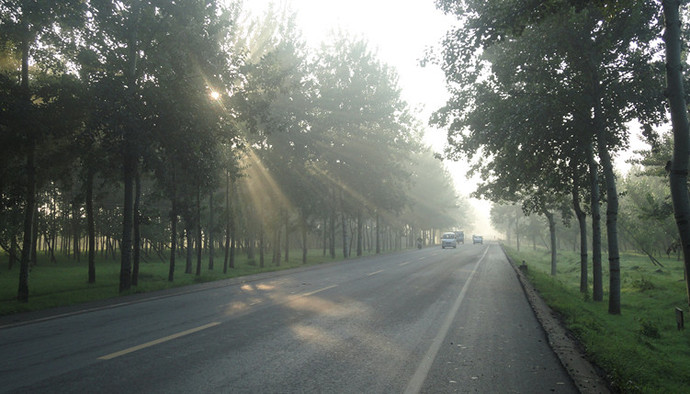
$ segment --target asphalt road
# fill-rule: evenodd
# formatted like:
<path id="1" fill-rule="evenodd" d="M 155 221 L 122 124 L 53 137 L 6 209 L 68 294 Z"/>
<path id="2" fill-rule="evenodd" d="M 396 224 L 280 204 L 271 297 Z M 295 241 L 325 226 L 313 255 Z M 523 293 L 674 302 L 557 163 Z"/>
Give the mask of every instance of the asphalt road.
<path id="1" fill-rule="evenodd" d="M 200 286 L 182 293 L 138 300 L 132 297 L 119 305 L 0 328 L 0 392 L 209 393 L 288 393 L 297 392 L 342 393 L 445 393 L 449 392 L 512 393 L 573 393 L 579 391 L 553 353 L 513 271 L 498 245 L 459 245 L 457 249 L 432 248 L 334 263 L 309 269 L 260 275 L 210 286 Z"/>

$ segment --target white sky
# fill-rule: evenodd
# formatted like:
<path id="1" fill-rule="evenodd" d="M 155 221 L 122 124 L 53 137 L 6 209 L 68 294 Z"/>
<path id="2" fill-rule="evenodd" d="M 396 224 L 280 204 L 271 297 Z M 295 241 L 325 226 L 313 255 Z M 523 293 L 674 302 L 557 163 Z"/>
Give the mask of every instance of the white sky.
<path id="1" fill-rule="evenodd" d="M 419 112 L 419 119 L 426 125 L 432 112 L 441 107 L 448 97 L 442 71 L 433 65 L 419 66 L 419 62 L 428 46 L 438 46 L 445 33 L 451 28 L 455 20 L 435 8 L 434 0 L 356 0 L 338 1 L 316 0 L 245 0 L 245 9 L 258 17 L 270 2 L 282 7 L 287 5 L 297 13 L 297 22 L 307 43 L 315 49 L 324 41 L 328 41 L 332 32 L 342 30 L 356 37 L 364 38 L 378 54 L 379 59 L 397 70 L 403 99 L 407 101 L 412 109 Z M 492 238 L 496 234 L 491 228 L 489 218 L 490 205 L 487 201 L 469 200 L 476 213 L 474 228 L 464 228 L 465 234 L 478 233 Z M 467 197 L 474 189 L 474 182 L 465 178 L 467 165 L 463 163 L 446 163 L 454 178 L 457 191 Z M 445 131 L 433 129 L 428 124 L 424 141 L 438 151 L 442 151 L 445 139 Z"/>

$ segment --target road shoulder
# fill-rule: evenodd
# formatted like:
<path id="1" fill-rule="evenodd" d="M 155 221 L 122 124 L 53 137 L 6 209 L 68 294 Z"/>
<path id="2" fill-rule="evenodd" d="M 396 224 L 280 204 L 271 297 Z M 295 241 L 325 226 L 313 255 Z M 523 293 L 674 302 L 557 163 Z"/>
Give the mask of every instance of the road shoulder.
<path id="1" fill-rule="evenodd" d="M 557 315 L 545 302 L 522 271 L 508 255 L 503 251 L 516 273 L 528 300 L 538 320 L 546 333 L 550 345 L 577 386 L 581 393 L 610 393 L 608 386 L 604 378 L 599 375 L 596 368 L 589 362 L 578 343 L 563 325 Z"/>

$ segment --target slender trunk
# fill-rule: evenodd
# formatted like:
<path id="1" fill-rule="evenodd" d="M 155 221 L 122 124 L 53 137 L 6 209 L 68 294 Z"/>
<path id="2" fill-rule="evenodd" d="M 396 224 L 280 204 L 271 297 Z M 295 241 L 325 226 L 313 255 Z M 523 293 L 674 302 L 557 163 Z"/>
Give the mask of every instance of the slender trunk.
<path id="1" fill-rule="evenodd" d="M 235 251 L 237 243 L 237 236 L 235 220 L 235 216 L 232 207 L 232 205 L 228 205 L 228 210 L 230 217 L 229 225 L 230 224 L 229 228 L 230 232 L 229 236 L 230 244 L 229 267 L 235 269 Z M 235 193 L 235 186 L 233 182 L 232 189 L 234 195 Z"/>
<path id="2" fill-rule="evenodd" d="M 663 0 L 663 5 L 666 27 L 663 39 L 666 45 L 666 66 L 667 88 L 666 93 L 670 109 L 674 140 L 674 148 L 669 177 L 673 205 L 676 223 L 681 241 L 684 263 L 684 267 L 688 305 L 690 305 L 690 281 L 687 277 L 690 270 L 690 199 L 687 188 L 688 168 L 688 152 L 690 148 L 690 131 L 688 124 L 687 108 L 684 93 L 681 54 L 679 1 Z"/>
<path id="3" fill-rule="evenodd" d="M 264 231 L 263 220 L 261 221 L 259 232 L 260 230 L 259 237 L 259 246 L 260 264 L 260 268 L 264 268 L 265 264 L 264 247 Z"/>
<path id="4" fill-rule="evenodd" d="M 197 186 L 196 203 L 196 222 L 197 226 L 196 231 L 197 238 L 196 243 L 197 260 L 196 269 L 196 276 L 201 276 L 202 252 L 202 241 L 201 218 L 201 213 L 200 190 L 200 186 Z"/>
<path id="5" fill-rule="evenodd" d="M 363 252 L 363 230 L 362 213 L 361 209 L 359 209 L 357 215 L 357 250 L 356 252 L 358 257 L 362 256 Z"/>
<path id="6" fill-rule="evenodd" d="M 172 188 L 171 209 L 170 213 L 171 229 L 171 242 L 169 263 L 168 282 L 174 282 L 175 262 L 177 250 L 177 235 L 178 214 L 177 209 L 176 178 L 176 169 L 173 163 L 172 168 Z"/>
<path id="7" fill-rule="evenodd" d="M 28 302 L 29 294 L 28 280 L 29 272 L 33 217 L 35 210 L 35 167 L 34 163 L 35 157 L 35 146 L 34 135 L 35 131 L 29 125 L 27 130 L 24 130 L 28 137 L 28 143 L 26 161 L 26 170 L 27 182 L 25 202 L 26 202 L 23 227 L 23 238 L 20 262 L 20 268 L 17 300 L 21 302 Z M 28 77 L 29 73 L 29 49 L 31 42 L 28 24 L 24 21 L 22 22 L 23 34 L 21 44 L 22 56 L 21 79 L 21 91 L 24 105 L 26 105 L 27 109 L 31 108 L 31 103 Z"/>
<path id="8" fill-rule="evenodd" d="M 285 222 L 284 221 L 285 227 L 285 257 L 284 259 L 285 263 L 289 263 L 289 217 L 288 212 L 289 211 L 285 210 L 285 218 L 284 216 Z"/>
<path id="9" fill-rule="evenodd" d="M 620 271 L 620 262 L 617 225 L 618 205 L 618 197 L 615 176 L 611 157 L 608 148 L 606 132 L 603 123 L 603 111 L 601 105 L 600 92 L 597 88 L 592 90 L 595 91 L 594 110 L 594 127 L 597 134 L 598 145 L 598 154 L 603 170 L 606 186 L 607 209 L 606 210 L 606 224 L 608 247 L 609 273 L 609 306 L 608 310 L 610 314 L 621 314 Z M 595 81 L 599 80 L 595 76 Z"/>
<path id="10" fill-rule="evenodd" d="M 132 278 L 132 286 L 138 286 L 138 279 L 140 259 L 141 249 L 141 235 L 140 231 L 141 215 L 140 211 L 141 197 L 141 182 L 139 170 L 135 169 L 135 197 L 133 211 L 133 255 Z"/>
<path id="11" fill-rule="evenodd" d="M 173 193 L 172 206 L 170 214 L 171 228 L 171 248 L 170 253 L 169 264 L 168 281 L 173 283 L 174 279 L 175 265 L 175 261 L 177 249 L 177 230 L 178 218 L 177 209 L 176 194 L 174 189 Z M 173 190 L 175 187 L 173 184 Z M 174 180 L 174 174 L 173 177 Z"/>
<path id="12" fill-rule="evenodd" d="M 326 231 L 328 222 L 327 218 L 324 218 L 323 221 L 322 241 L 323 251 L 323 255 L 325 258 L 327 251 L 327 243 L 328 245 L 327 238 L 327 233 L 328 235 L 327 229 Z"/>
<path id="13" fill-rule="evenodd" d="M 133 192 L 137 158 L 136 149 L 134 124 L 131 120 L 122 125 L 124 129 L 122 147 L 124 179 L 124 192 L 123 217 L 121 244 L 121 261 L 119 291 L 122 292 L 131 288 L 132 252 L 132 234 L 134 210 Z M 135 3 L 132 8 L 132 14 L 128 22 L 127 53 L 127 69 L 125 73 L 127 85 L 126 89 L 132 105 L 136 99 L 135 91 L 136 87 L 136 73 L 139 53 L 137 31 L 139 20 L 139 5 Z M 129 116 L 136 117 L 136 112 L 133 108 L 129 108 Z"/>
<path id="14" fill-rule="evenodd" d="M 621 288 L 620 263 L 617 226 L 618 202 L 617 190 L 615 183 L 615 177 L 610 156 L 607 150 L 603 149 L 600 153 L 601 160 L 604 170 L 604 175 L 606 179 L 607 191 L 607 217 L 606 221 L 609 259 L 609 280 L 609 314 L 621 314 Z"/>
<path id="15" fill-rule="evenodd" d="M 96 278 L 95 267 L 95 221 L 93 207 L 93 194 L 94 172 L 93 167 L 89 166 L 87 170 L 86 189 L 86 199 L 85 203 L 86 207 L 88 242 L 88 283 L 95 283 Z"/>
<path id="16" fill-rule="evenodd" d="M 344 211 L 341 216 L 342 241 L 343 243 L 343 255 L 344 259 L 349 257 L 348 252 L 348 246 L 349 242 L 348 241 L 347 222 L 346 217 Z"/>
<path id="17" fill-rule="evenodd" d="M 547 218 L 549 226 L 550 237 L 551 259 L 551 275 L 556 277 L 557 273 L 557 262 L 556 239 L 556 226 L 554 216 L 554 214 L 545 210 L 544 209 L 544 213 Z"/>
<path id="18" fill-rule="evenodd" d="M 519 221 L 519 217 L 521 213 L 521 209 L 516 207 L 515 225 L 515 229 L 516 245 L 517 251 L 520 251 L 520 242 Z"/>
<path id="19" fill-rule="evenodd" d="M 185 274 L 192 274 L 193 270 L 193 262 L 192 264 L 193 256 L 193 242 L 192 231 L 193 225 L 191 222 L 188 224 L 186 224 L 185 232 L 186 240 L 186 261 Z"/>
<path id="20" fill-rule="evenodd" d="M 214 270 L 214 249 L 213 228 L 214 224 L 213 223 L 213 210 L 214 212 L 213 203 L 213 191 L 211 191 L 209 197 L 209 215 L 208 234 L 209 256 L 208 270 Z"/>
<path id="21" fill-rule="evenodd" d="M 301 227 L 302 233 L 302 263 L 305 264 L 307 263 L 307 254 L 308 250 L 307 241 L 307 225 L 305 220 L 304 219 Z"/>
<path id="22" fill-rule="evenodd" d="M 124 196 L 123 217 L 121 249 L 121 259 L 120 276 L 119 291 L 122 292 L 131 288 L 132 254 L 132 237 L 134 202 L 133 194 L 134 184 L 135 160 L 130 152 L 124 152 Z"/>
<path id="23" fill-rule="evenodd" d="M 30 259 L 32 266 L 38 265 L 37 250 L 38 242 L 39 238 L 38 235 L 38 220 L 39 216 L 38 207 L 36 203 L 34 205 L 35 208 L 34 211 L 32 229 L 32 243 Z"/>
<path id="24" fill-rule="evenodd" d="M 30 256 L 32 236 L 33 215 L 35 210 L 34 206 L 35 202 L 35 177 L 34 152 L 33 143 L 29 143 L 31 144 L 26 163 L 27 179 L 26 204 L 23 231 L 24 229 L 22 247 L 20 261 L 20 265 L 19 282 L 17 300 L 21 302 L 28 302 L 29 295 L 28 278 L 29 274 Z"/>
<path id="25" fill-rule="evenodd" d="M 590 142 L 587 146 L 587 153 L 589 164 L 589 170 L 591 189 L 592 230 L 592 254 L 593 296 L 593 300 L 598 302 L 603 301 L 603 272 L 601 248 L 602 250 L 601 227 L 600 198 L 598 165 L 594 157 L 593 144 Z"/>
<path id="26" fill-rule="evenodd" d="M 336 257 L 335 252 L 335 215 L 336 217 L 335 209 L 336 208 L 332 207 L 331 214 L 329 220 L 330 220 L 329 225 L 329 235 L 330 233 L 329 242 L 329 249 L 331 258 L 333 259 Z"/>
<path id="27" fill-rule="evenodd" d="M 279 233 L 278 229 L 275 229 L 272 235 L 272 240 L 271 242 L 273 246 L 272 251 L 272 257 L 271 264 L 276 264 L 276 260 L 278 259 L 278 261 L 279 261 L 279 257 L 277 257 L 279 253 L 278 251 L 279 247 L 279 237 L 278 233 Z M 279 266 L 279 262 L 278 263 Z"/>
<path id="28" fill-rule="evenodd" d="M 580 203 L 579 189 L 576 182 L 572 192 L 573 198 L 573 205 L 578 221 L 580 233 L 580 266 L 581 270 L 580 279 L 580 292 L 587 293 L 588 289 L 588 258 L 587 237 L 586 214 L 581 208 Z"/>
<path id="29" fill-rule="evenodd" d="M 223 273 L 227 273 L 228 265 L 229 261 L 230 239 L 231 241 L 230 234 L 230 179 L 229 172 L 230 171 L 226 170 L 226 188 L 225 223 L 226 232 L 225 233 L 224 263 L 223 268 Z"/>
<path id="30" fill-rule="evenodd" d="M 375 233 L 376 253 L 376 254 L 380 254 L 381 253 L 380 234 L 380 218 L 378 212 L 376 212 L 376 218 Z"/>
<path id="31" fill-rule="evenodd" d="M 81 235 L 80 228 L 80 215 L 78 203 L 75 197 L 72 201 L 72 219 L 73 239 L 72 239 L 74 254 L 74 258 L 80 263 L 80 253 L 79 240 Z"/>

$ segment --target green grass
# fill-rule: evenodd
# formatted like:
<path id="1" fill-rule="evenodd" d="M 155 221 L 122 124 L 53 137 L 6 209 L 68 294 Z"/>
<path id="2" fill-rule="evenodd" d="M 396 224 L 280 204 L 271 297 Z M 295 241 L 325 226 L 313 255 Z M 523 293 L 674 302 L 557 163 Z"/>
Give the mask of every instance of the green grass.
<path id="1" fill-rule="evenodd" d="M 605 371 L 614 389 L 629 393 L 676 393 L 687 392 L 690 385 L 690 330 L 677 331 L 675 308 L 679 307 L 686 311 L 686 320 L 690 319 L 687 309 L 687 296 L 684 283 L 682 262 L 675 259 L 659 259 L 665 267 L 661 268 L 653 265 L 645 255 L 625 254 L 621 256 L 621 300 L 622 314 L 616 316 L 608 314 L 608 262 L 604 256 L 604 302 L 591 302 L 591 266 L 590 271 L 589 294 L 585 295 L 579 292 L 579 254 L 559 251 L 557 277 L 550 276 L 550 254 L 546 251 L 522 251 L 506 248 L 506 252 L 517 262 L 526 261 L 528 268 L 528 277 L 548 304 L 561 315 L 568 328 L 578 337 L 591 360 Z"/>
<path id="2" fill-rule="evenodd" d="M 202 263 L 202 272 L 200 276 L 184 273 L 186 263 L 184 257 L 176 259 L 174 282 L 168 282 L 169 263 L 158 260 L 140 263 L 139 284 L 124 294 L 118 293 L 120 265 L 119 260 L 106 260 L 98 258 L 96 262 L 96 283 L 88 284 L 88 274 L 87 259 L 83 256 L 79 262 L 63 256 L 57 256 L 57 263 L 50 263 L 46 256 L 39 257 L 39 264 L 31 268 L 29 279 L 29 303 L 17 302 L 19 267 L 16 265 L 9 271 L 7 256 L 0 254 L 0 316 L 17 313 L 70 305 L 116 297 L 127 294 L 148 292 L 198 283 L 214 281 L 253 274 L 314 265 L 343 259 L 340 257 L 332 258 L 323 256 L 322 250 L 310 250 L 305 265 L 301 260 L 302 256 L 301 251 L 290 251 L 290 262 L 281 261 L 280 266 L 271 263 L 271 255 L 266 255 L 264 268 L 259 268 L 258 253 L 254 261 L 248 261 L 245 255 L 237 256 L 234 269 L 228 268 L 228 274 L 223 274 L 223 255 L 219 253 L 214 259 L 214 270 L 208 270 L 208 256 L 204 256 Z M 196 255 L 193 261 L 193 272 L 196 268 Z"/>

